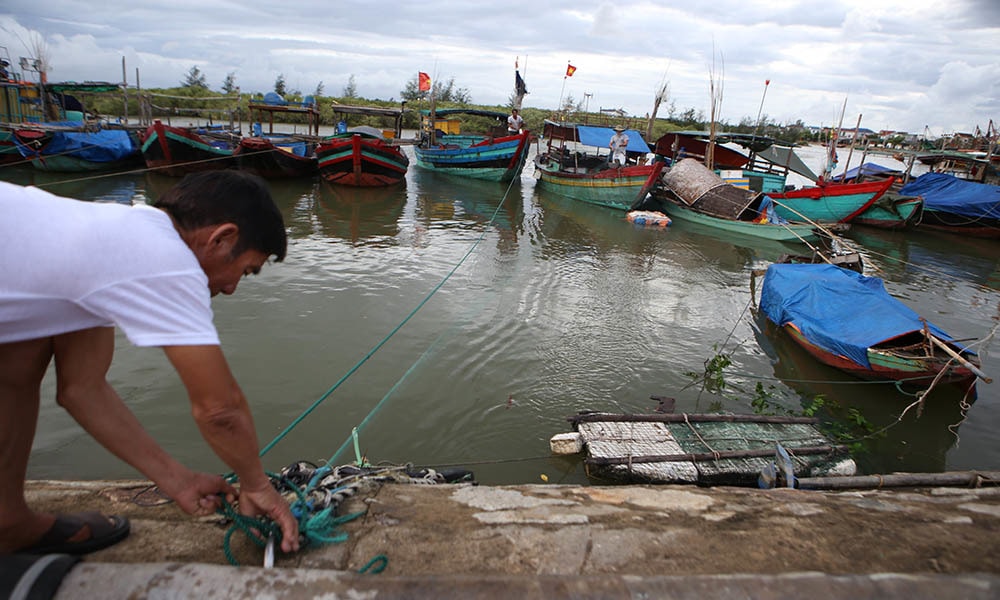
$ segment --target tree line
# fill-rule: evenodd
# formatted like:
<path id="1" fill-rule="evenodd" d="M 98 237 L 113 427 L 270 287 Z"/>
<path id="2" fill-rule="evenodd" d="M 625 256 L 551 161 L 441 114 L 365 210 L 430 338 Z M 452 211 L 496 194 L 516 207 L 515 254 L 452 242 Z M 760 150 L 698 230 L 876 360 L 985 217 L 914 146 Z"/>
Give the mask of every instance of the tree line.
<path id="1" fill-rule="evenodd" d="M 325 94 L 325 83 L 321 80 L 309 94 L 289 87 L 284 74 L 279 74 L 274 81 L 273 91 L 290 103 L 300 103 L 310 95 L 319 110 L 321 123 L 329 125 L 336 124 L 333 103 L 376 106 L 396 106 L 405 101 L 410 109 L 428 109 L 431 93 L 438 108 L 464 107 L 507 112 L 512 105 L 513 98 L 505 105 L 475 105 L 468 89 L 458 85 L 453 77 L 432 82 L 431 91 L 419 90 L 419 79 L 416 74 L 406 82 L 397 99 L 364 98 L 359 92 L 355 75 L 351 74 L 337 95 Z M 205 118 L 209 117 L 209 109 L 218 109 L 219 102 L 207 103 L 207 98 L 233 97 L 232 109 L 245 115 L 247 103 L 263 101 L 264 92 L 243 93 L 237 84 L 235 72 L 227 73 L 217 93 L 211 89 L 206 76 L 197 66 L 192 66 L 178 87 L 149 89 L 144 92 L 165 94 L 172 97 L 169 103 L 176 108 L 206 108 Z M 522 107 L 521 114 L 527 129 L 540 132 L 546 119 L 558 119 L 602 125 L 621 124 L 645 132 L 647 116 L 629 116 L 612 111 L 589 111 L 584 102 L 567 94 L 558 110 Z M 766 114 L 758 118 L 746 116 L 735 123 L 724 121 L 716 123 L 716 130 L 732 133 L 753 133 L 790 143 L 823 141 L 818 133 L 813 132 L 800 120 L 790 123 L 778 123 Z M 653 123 L 651 141 L 669 132 L 687 130 L 708 131 L 709 123 L 703 110 L 693 108 L 679 109 L 672 100 L 666 104 L 666 115 L 657 117 Z M 109 117 L 121 114 L 123 108 L 121 95 L 110 95 L 90 102 L 90 111 Z M 412 110 L 404 116 L 403 127 L 416 129 L 419 125 L 418 110 Z M 138 114 L 138 99 L 129 95 L 128 115 Z M 305 122 L 305 118 L 290 113 L 286 116 L 288 123 Z M 898 142 L 902 140 L 879 140 L 885 143 Z M 373 124 L 360 121 L 356 124 Z"/>

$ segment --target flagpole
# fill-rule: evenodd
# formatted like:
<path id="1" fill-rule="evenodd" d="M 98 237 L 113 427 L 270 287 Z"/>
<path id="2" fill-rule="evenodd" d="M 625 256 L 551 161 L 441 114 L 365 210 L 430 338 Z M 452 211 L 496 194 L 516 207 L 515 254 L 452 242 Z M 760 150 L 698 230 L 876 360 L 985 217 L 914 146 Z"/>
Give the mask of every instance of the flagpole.
<path id="1" fill-rule="evenodd" d="M 753 135 L 754 140 L 759 129 L 761 122 L 762 110 L 767 90 L 770 82 L 769 78 L 765 80 L 765 85 L 761 100 L 756 123 Z"/>
<path id="2" fill-rule="evenodd" d="M 564 77 L 560 94 L 559 101 L 557 108 L 557 112 L 560 116 L 560 120 L 563 121 L 566 119 L 562 115 L 562 109 L 563 111 L 562 103 L 565 86 L 568 75 L 564 74 Z M 569 67 L 570 62 L 568 60 L 568 65 Z M 568 67 L 566 72 L 568 73 Z"/>

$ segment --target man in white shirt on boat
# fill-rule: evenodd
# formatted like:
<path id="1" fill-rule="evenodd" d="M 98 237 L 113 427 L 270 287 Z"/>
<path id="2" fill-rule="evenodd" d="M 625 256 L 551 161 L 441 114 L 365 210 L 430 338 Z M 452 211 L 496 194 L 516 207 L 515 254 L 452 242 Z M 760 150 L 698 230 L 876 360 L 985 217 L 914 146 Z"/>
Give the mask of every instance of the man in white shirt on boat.
<path id="1" fill-rule="evenodd" d="M 611 150 L 611 162 L 618 162 L 618 166 L 624 166 L 626 163 L 626 150 L 629 142 L 629 138 L 623 126 L 619 125 L 614 127 L 615 134 L 610 138 L 609 147 Z"/>
<path id="2" fill-rule="evenodd" d="M 507 120 L 508 126 L 508 135 L 518 135 L 523 127 L 523 118 L 519 115 L 519 111 L 517 108 L 513 108 L 510 115 Z"/>

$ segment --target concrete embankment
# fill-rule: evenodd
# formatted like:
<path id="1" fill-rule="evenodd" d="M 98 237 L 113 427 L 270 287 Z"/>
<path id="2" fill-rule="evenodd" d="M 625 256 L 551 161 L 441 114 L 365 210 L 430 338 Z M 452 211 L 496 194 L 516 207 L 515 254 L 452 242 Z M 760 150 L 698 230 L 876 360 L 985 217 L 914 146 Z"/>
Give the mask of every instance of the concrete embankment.
<path id="1" fill-rule="evenodd" d="M 347 541 L 276 557 L 274 569 L 261 568 L 264 552 L 239 532 L 232 539 L 232 556 L 245 567 L 231 568 L 223 549 L 227 525 L 216 518 L 192 519 L 140 482 L 95 482 L 37 481 L 29 484 L 29 503 L 40 509 L 63 512 L 94 509 L 131 518 L 132 535 L 121 543 L 88 556 L 66 576 L 56 598 L 203 597 L 354 597 L 519 597 L 523 598 L 744 596 L 749 597 L 1000 597 L 1000 487 L 843 491 L 767 490 L 665 486 L 562 486 L 380 485 L 359 493 L 344 504 L 340 514 L 366 513 L 342 526 Z M 385 557 L 383 573 L 357 573 L 379 555 Z"/>

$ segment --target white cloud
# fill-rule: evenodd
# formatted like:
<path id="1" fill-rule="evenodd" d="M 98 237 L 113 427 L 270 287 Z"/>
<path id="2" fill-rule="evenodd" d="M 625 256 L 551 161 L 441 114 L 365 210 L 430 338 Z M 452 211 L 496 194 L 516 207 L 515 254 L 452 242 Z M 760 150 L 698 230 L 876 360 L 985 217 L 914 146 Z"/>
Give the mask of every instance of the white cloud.
<path id="1" fill-rule="evenodd" d="M 771 80 L 762 112 L 777 122 L 831 123 L 846 95 L 848 111 L 881 128 L 951 131 L 1000 117 L 997 83 L 1000 60 L 994 46 L 1000 37 L 1000 1 L 960 0 L 944 5 L 936 0 L 833 0 L 819 4 L 797 0 L 738 0 L 655 2 L 648 0 L 624 6 L 603 0 L 589 3 L 568 0 L 465 3 L 343 0 L 336 3 L 302 0 L 291 6 L 253 0 L 238 2 L 108 0 L 80 10 L 81 3 L 69 0 L 7 0 L 0 16 L 0 41 L 16 58 L 24 52 L 21 41 L 34 33 L 48 42 L 53 68 L 49 78 L 73 80 L 120 80 L 122 56 L 132 83 L 138 68 L 144 88 L 176 86 L 192 66 L 198 66 L 215 89 L 231 71 L 244 91 L 269 91 L 280 74 L 291 87 L 310 92 L 321 80 L 328 93 L 336 93 L 354 74 L 360 95 L 387 99 L 396 97 L 417 71 L 431 72 L 469 90 L 474 102 L 503 105 L 511 94 L 513 60 L 518 56 L 529 87 L 528 106 L 555 108 L 563 92 L 580 99 L 591 93 L 590 106 L 621 107 L 640 117 L 651 110 L 654 94 L 669 66 L 670 102 L 679 110 L 709 111 L 709 68 L 714 51 L 725 63 L 723 119 L 733 122 L 758 113 L 765 79 Z M 567 60 L 579 68 L 573 78 L 564 78 Z M 79 23 L 64 17 L 79 14 Z"/>

